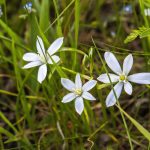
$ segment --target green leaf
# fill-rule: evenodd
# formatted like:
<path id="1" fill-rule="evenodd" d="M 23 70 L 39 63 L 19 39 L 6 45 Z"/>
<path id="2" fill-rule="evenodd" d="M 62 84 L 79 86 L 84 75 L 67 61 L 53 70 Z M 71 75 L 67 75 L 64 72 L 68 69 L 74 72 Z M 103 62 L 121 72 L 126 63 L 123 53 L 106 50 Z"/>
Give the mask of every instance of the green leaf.
<path id="1" fill-rule="evenodd" d="M 63 52 L 67 52 L 65 51 L 69 52 L 73 52 L 80 53 L 78 54 L 84 55 L 88 57 L 88 55 L 84 52 L 78 49 L 74 48 L 66 47 L 64 47 L 60 49 L 57 53 L 61 52 L 59 53 Z"/>
<path id="2" fill-rule="evenodd" d="M 63 35 L 62 32 L 61 22 L 61 18 L 57 19 L 57 27 L 56 25 L 57 30 L 57 34 L 58 36 L 62 36 Z M 58 11 L 59 8 L 56 0 L 53 0 L 54 6 L 56 13 L 57 17 L 59 17 L 59 9 Z"/>
<path id="3" fill-rule="evenodd" d="M 124 41 L 125 44 L 130 42 L 136 39 L 139 34 L 139 30 L 133 30 L 127 37 Z"/>
<path id="4" fill-rule="evenodd" d="M 97 89 L 99 90 L 107 87 L 111 85 L 110 83 L 106 83 L 108 84 L 103 84 L 97 85 Z"/>
<path id="5" fill-rule="evenodd" d="M 139 35 L 141 39 L 142 38 L 150 36 L 150 28 L 148 28 L 143 27 L 142 26 L 141 31 Z"/>
<path id="6" fill-rule="evenodd" d="M 10 138 L 14 137 L 14 135 L 5 129 L 1 127 L 0 128 L 0 132 L 1 134 L 5 134 L 6 136 Z"/>
<path id="7" fill-rule="evenodd" d="M 49 17 L 50 19 L 49 14 L 49 0 L 43 0 L 41 5 L 40 16 L 40 27 L 43 32 L 47 27 L 49 24 Z"/>
<path id="8" fill-rule="evenodd" d="M 150 1 L 148 0 L 143 0 L 145 6 L 149 8 L 150 6 Z"/>
<path id="9" fill-rule="evenodd" d="M 5 1 L 6 0 L 0 0 L 0 4 L 3 4 Z"/>
<path id="10" fill-rule="evenodd" d="M 0 118 L 7 124 L 8 124 L 9 127 L 12 128 L 15 133 L 19 132 L 17 130 L 11 122 L 6 118 L 2 112 L 0 112 Z"/>
<path id="11" fill-rule="evenodd" d="M 8 33 L 10 37 L 16 41 L 18 43 L 22 43 L 22 41 L 20 37 L 9 27 L 8 28 L 8 24 L 7 26 L 1 19 L 0 21 L 0 25 L 4 30 L 4 31 Z"/>
<path id="12" fill-rule="evenodd" d="M 139 27 L 139 29 L 135 30 L 132 31 L 127 37 L 124 41 L 124 43 L 127 43 L 132 41 L 136 39 L 134 38 L 137 38 L 138 35 L 141 39 L 142 38 L 150 36 L 150 28 L 145 27 L 143 26 L 144 27 Z"/>
<path id="13" fill-rule="evenodd" d="M 134 125 L 144 136 L 146 138 L 150 141 L 150 132 L 146 129 L 134 119 L 121 108 L 120 106 L 116 105 L 123 114 L 131 121 Z"/>

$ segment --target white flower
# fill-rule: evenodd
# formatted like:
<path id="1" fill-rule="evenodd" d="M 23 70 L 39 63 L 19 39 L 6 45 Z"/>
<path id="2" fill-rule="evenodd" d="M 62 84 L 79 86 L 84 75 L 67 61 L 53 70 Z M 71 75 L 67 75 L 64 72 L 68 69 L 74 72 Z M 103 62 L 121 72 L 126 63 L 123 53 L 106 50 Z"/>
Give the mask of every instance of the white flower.
<path id="1" fill-rule="evenodd" d="M 0 18 L 3 14 L 2 7 L 0 5 Z"/>
<path id="2" fill-rule="evenodd" d="M 29 2 L 24 5 L 24 10 L 25 8 L 28 12 L 29 13 L 33 12 L 32 11 L 32 2 Z"/>
<path id="3" fill-rule="evenodd" d="M 122 13 L 128 14 L 132 14 L 133 10 L 132 9 L 132 5 L 128 5 L 124 6 L 122 10 L 124 12 Z"/>
<path id="4" fill-rule="evenodd" d="M 150 73 L 139 73 L 131 75 L 128 75 L 132 67 L 133 63 L 133 59 L 132 54 L 130 54 L 124 59 L 123 66 L 123 71 L 121 68 L 119 63 L 114 55 L 110 52 L 105 52 L 104 57 L 106 62 L 109 67 L 115 74 L 113 74 L 109 73 L 109 77 L 108 76 L 107 74 L 103 74 L 98 77 L 97 79 L 102 82 L 105 83 L 110 83 L 110 81 L 109 79 L 110 76 L 111 82 L 117 82 L 117 83 L 114 87 L 114 91 L 112 89 L 106 99 L 106 106 L 108 107 L 112 106 L 116 103 L 116 99 L 114 93 L 115 90 L 115 92 L 118 100 L 119 96 L 120 97 L 123 87 L 124 87 L 125 92 L 130 95 L 132 94 L 132 86 L 130 82 L 132 82 L 140 84 L 150 84 Z"/>
<path id="5" fill-rule="evenodd" d="M 33 53 L 31 52 L 24 54 L 23 58 L 24 60 L 29 62 L 28 64 L 23 67 L 23 69 L 26 69 L 31 68 L 36 66 L 40 66 L 38 72 L 38 77 L 37 79 L 39 83 L 43 83 L 42 82 L 45 78 L 47 74 L 47 64 L 53 64 L 54 61 L 55 63 L 59 62 L 60 58 L 56 55 L 53 54 L 57 51 L 58 51 L 58 50 L 61 46 L 63 42 L 63 37 L 59 38 L 56 39 L 50 46 L 47 51 L 46 53 L 43 42 L 41 38 L 37 36 L 36 46 L 38 53 Z"/>
<path id="6" fill-rule="evenodd" d="M 92 100 L 96 100 L 95 97 L 94 97 L 87 91 L 91 90 L 96 84 L 98 82 L 94 80 L 90 80 L 87 82 L 82 86 L 82 82 L 80 76 L 79 72 L 76 76 L 75 81 L 75 83 L 74 83 L 70 80 L 65 78 L 61 78 L 61 83 L 65 89 L 66 88 L 68 91 L 72 92 L 70 93 L 63 97 L 63 98 L 62 102 L 65 103 L 69 102 L 75 99 L 75 108 L 78 114 L 81 115 L 82 111 L 83 113 L 84 105 L 83 98 L 89 100 L 94 101 Z"/>
<path id="7" fill-rule="evenodd" d="M 150 16 L 150 8 L 146 8 L 148 9 L 144 9 L 144 12 L 145 16 Z"/>

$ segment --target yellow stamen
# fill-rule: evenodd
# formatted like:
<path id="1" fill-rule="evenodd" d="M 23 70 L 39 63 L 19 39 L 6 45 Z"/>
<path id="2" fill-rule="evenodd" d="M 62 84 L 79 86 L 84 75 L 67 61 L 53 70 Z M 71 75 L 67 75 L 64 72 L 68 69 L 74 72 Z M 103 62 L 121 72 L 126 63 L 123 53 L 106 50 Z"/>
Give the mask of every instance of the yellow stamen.
<path id="1" fill-rule="evenodd" d="M 74 91 L 76 95 L 81 95 L 82 94 L 82 90 L 81 89 L 77 89 Z"/>
<path id="2" fill-rule="evenodd" d="M 119 78 L 121 81 L 126 81 L 126 76 L 124 75 L 120 75 Z"/>

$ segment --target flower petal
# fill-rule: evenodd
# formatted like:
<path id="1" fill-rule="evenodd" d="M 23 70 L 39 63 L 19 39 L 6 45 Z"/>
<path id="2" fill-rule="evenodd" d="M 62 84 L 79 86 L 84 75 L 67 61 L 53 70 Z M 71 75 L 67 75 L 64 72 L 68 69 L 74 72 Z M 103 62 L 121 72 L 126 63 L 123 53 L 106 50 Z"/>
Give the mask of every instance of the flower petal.
<path id="1" fill-rule="evenodd" d="M 118 82 L 114 87 L 114 90 L 112 89 L 106 99 L 106 106 L 108 107 L 113 106 L 116 102 L 116 98 L 114 92 L 115 91 L 117 98 L 117 100 L 120 96 L 122 91 L 123 83 L 122 82 Z"/>
<path id="2" fill-rule="evenodd" d="M 77 97 L 75 101 L 75 107 L 76 111 L 80 116 L 82 112 L 83 112 L 84 108 L 83 98 L 81 97 Z"/>
<path id="3" fill-rule="evenodd" d="M 28 61 L 38 61 L 39 60 L 39 56 L 35 53 L 27 53 L 23 55 L 23 60 Z"/>
<path id="4" fill-rule="evenodd" d="M 66 88 L 68 90 L 73 92 L 75 89 L 75 84 L 70 80 L 65 78 L 61 78 L 61 83 L 65 89 Z"/>
<path id="5" fill-rule="evenodd" d="M 57 50 L 58 52 L 59 47 L 60 48 L 63 43 L 63 37 L 59 37 L 61 38 L 57 38 L 51 45 L 48 49 L 48 53 L 51 55 L 53 55 Z"/>
<path id="6" fill-rule="evenodd" d="M 123 66 L 123 73 L 126 75 L 128 75 L 133 65 L 133 58 L 132 54 L 130 54 L 124 59 Z"/>
<path id="7" fill-rule="evenodd" d="M 44 54 L 45 56 L 45 50 L 44 45 L 42 40 L 38 35 L 37 38 L 36 45 L 38 53 L 43 56 Z"/>
<path id="8" fill-rule="evenodd" d="M 51 64 L 55 64 L 53 62 L 57 63 L 61 60 L 60 59 L 57 55 L 53 55 L 52 57 L 51 55 L 51 59 L 49 56 L 48 63 Z"/>
<path id="9" fill-rule="evenodd" d="M 31 62 L 27 64 L 23 67 L 23 69 L 27 69 L 30 68 L 41 65 L 43 63 L 40 61 L 35 61 Z"/>
<path id="10" fill-rule="evenodd" d="M 96 85 L 97 81 L 95 80 L 90 80 L 84 84 L 82 88 L 83 91 L 89 91 L 90 90 Z"/>
<path id="11" fill-rule="evenodd" d="M 64 96 L 62 101 L 63 103 L 67 103 L 71 101 L 76 98 L 76 95 L 74 93 L 70 93 Z"/>
<path id="12" fill-rule="evenodd" d="M 92 96 L 93 95 L 88 92 L 83 92 L 82 97 L 87 100 L 96 100 L 96 98 Z"/>
<path id="13" fill-rule="evenodd" d="M 142 84 L 150 84 L 150 73 L 139 73 L 135 74 L 128 76 L 128 80 L 135 83 Z"/>
<path id="14" fill-rule="evenodd" d="M 77 72 L 75 79 L 75 83 L 76 89 L 81 89 L 82 87 L 82 82 L 80 76 L 79 72 L 78 74 Z"/>
<path id="15" fill-rule="evenodd" d="M 130 82 L 126 82 L 125 84 L 124 82 L 124 89 L 127 94 L 131 95 L 132 93 L 132 86 Z"/>
<path id="16" fill-rule="evenodd" d="M 111 70 L 117 74 L 121 74 L 122 72 L 122 70 L 118 61 L 114 55 L 113 53 L 109 52 L 105 52 L 104 57 L 107 64 Z"/>
<path id="17" fill-rule="evenodd" d="M 109 73 L 109 76 L 108 78 L 108 75 L 107 74 L 103 74 L 98 77 L 97 79 L 102 82 L 105 83 L 110 83 L 110 80 L 109 79 L 110 76 L 111 82 L 115 82 L 119 81 L 119 76 L 118 76 L 114 74 Z"/>
<path id="18" fill-rule="evenodd" d="M 47 72 L 47 67 L 45 63 L 43 66 L 42 64 L 39 68 L 38 73 L 38 82 L 41 83 L 42 83 L 42 81 L 46 78 Z"/>

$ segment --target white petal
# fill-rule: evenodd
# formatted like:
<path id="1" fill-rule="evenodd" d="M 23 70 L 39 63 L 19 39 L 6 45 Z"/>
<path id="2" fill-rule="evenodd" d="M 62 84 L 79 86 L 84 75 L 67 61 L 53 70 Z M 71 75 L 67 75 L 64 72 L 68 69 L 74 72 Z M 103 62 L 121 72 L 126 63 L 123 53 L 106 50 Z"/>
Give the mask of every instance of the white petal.
<path id="1" fill-rule="evenodd" d="M 61 78 L 61 83 L 63 86 L 65 88 L 70 91 L 74 91 L 75 89 L 75 84 L 70 80 L 65 78 Z"/>
<path id="2" fill-rule="evenodd" d="M 124 82 L 124 89 L 127 94 L 131 95 L 132 93 L 132 86 L 130 82 L 126 82 L 125 84 Z"/>
<path id="3" fill-rule="evenodd" d="M 52 57 L 48 59 L 48 63 L 51 64 L 55 64 L 53 62 L 57 63 L 61 60 L 60 59 L 57 55 L 52 55 L 54 56 L 50 56 Z"/>
<path id="4" fill-rule="evenodd" d="M 48 53 L 51 55 L 53 55 L 57 50 L 58 52 L 58 50 L 61 46 L 63 43 L 63 37 L 59 38 L 57 38 L 51 45 L 48 49 Z"/>
<path id="5" fill-rule="evenodd" d="M 107 64 L 111 70 L 117 74 L 121 74 L 122 72 L 122 70 L 118 61 L 114 55 L 115 54 L 113 54 L 110 52 L 105 52 L 104 57 Z"/>
<path id="6" fill-rule="evenodd" d="M 84 108 L 83 98 L 81 97 L 77 97 L 75 101 L 75 107 L 76 111 L 80 116 L 82 112 L 83 112 Z"/>
<path id="7" fill-rule="evenodd" d="M 30 68 L 41 65 L 43 63 L 40 61 L 35 61 L 31 62 L 27 64 L 23 67 L 23 69 L 27 69 Z"/>
<path id="8" fill-rule="evenodd" d="M 112 89 L 106 99 L 106 106 L 108 107 L 112 106 L 116 103 L 116 99 L 113 89 Z M 124 83 L 121 82 L 117 83 L 114 87 L 115 92 L 118 100 L 119 96 L 120 97 L 122 90 L 123 84 Z"/>
<path id="9" fill-rule="evenodd" d="M 87 100 L 96 100 L 96 98 L 92 96 L 89 92 L 83 92 L 82 97 Z"/>
<path id="10" fill-rule="evenodd" d="M 76 89 L 81 89 L 82 87 L 82 82 L 80 76 L 79 72 L 78 74 L 77 72 L 75 79 L 75 83 Z"/>
<path id="11" fill-rule="evenodd" d="M 135 83 L 142 84 L 150 84 L 150 73 L 139 73 L 135 74 L 128 76 L 128 80 Z"/>
<path id="12" fill-rule="evenodd" d="M 123 73 L 126 75 L 128 75 L 133 65 L 133 59 L 132 54 L 130 54 L 124 59 L 123 66 Z"/>
<path id="13" fill-rule="evenodd" d="M 71 101 L 76 98 L 76 95 L 74 93 L 70 93 L 68 94 L 65 96 L 64 96 L 62 101 L 63 103 L 67 103 Z"/>
<path id="14" fill-rule="evenodd" d="M 27 53 L 23 55 L 23 60 L 28 61 L 38 61 L 39 60 L 39 56 L 35 53 Z"/>
<path id="15" fill-rule="evenodd" d="M 82 88 L 83 91 L 89 91 L 90 90 L 96 85 L 97 81 L 95 80 L 90 80 L 84 84 Z"/>
<path id="16" fill-rule="evenodd" d="M 109 76 L 108 78 L 108 75 L 107 74 L 103 74 L 98 77 L 97 79 L 102 82 L 105 83 L 110 83 L 110 80 L 109 79 L 110 76 L 111 82 L 115 82 L 119 81 L 119 76 L 118 76 L 114 74 L 109 73 Z"/>
<path id="17" fill-rule="evenodd" d="M 45 50 L 44 45 L 42 40 L 38 35 L 37 38 L 36 45 L 38 53 L 43 56 L 44 54 L 45 56 Z"/>
<path id="18" fill-rule="evenodd" d="M 42 81 L 46 78 L 47 72 L 47 67 L 45 63 L 44 65 L 40 66 L 38 72 L 38 82 L 41 83 L 42 83 Z"/>

